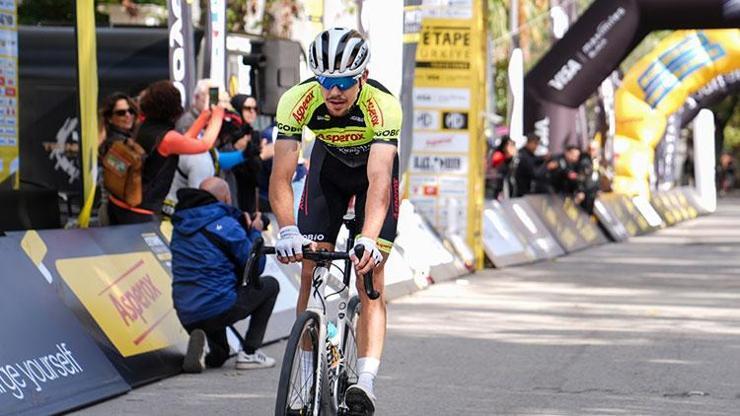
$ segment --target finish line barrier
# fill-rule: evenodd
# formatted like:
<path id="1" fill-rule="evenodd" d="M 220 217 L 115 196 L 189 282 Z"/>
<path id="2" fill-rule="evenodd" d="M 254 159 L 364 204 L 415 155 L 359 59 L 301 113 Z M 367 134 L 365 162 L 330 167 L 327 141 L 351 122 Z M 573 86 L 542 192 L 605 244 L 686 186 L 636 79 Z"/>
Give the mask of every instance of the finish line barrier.
<path id="1" fill-rule="evenodd" d="M 14 341 L 0 351 L 0 410 L 0 415 L 66 411 L 122 393 L 133 387 L 179 373 L 187 337 L 177 318 L 171 303 L 170 250 L 171 225 L 150 223 L 145 224 L 78 230 L 52 230 L 13 232 L 0 239 L 1 253 L 10 284 L 0 295 L 0 306 L 12 309 L 2 315 L 5 320 L 22 315 L 23 321 L 7 321 L 4 338 Z M 570 252 L 606 242 L 606 238 L 590 218 L 569 201 L 550 195 L 533 195 L 525 198 L 488 203 L 484 212 L 484 240 L 487 254 L 498 268 L 557 257 Z M 416 211 L 410 202 L 404 201 L 400 208 L 398 235 L 386 267 L 386 298 L 391 299 L 417 291 L 432 283 L 464 276 L 469 270 L 453 244 L 435 231 Z M 621 237 L 643 234 L 662 227 L 664 215 L 677 222 L 701 214 L 694 192 L 688 187 L 655 195 L 656 209 L 644 198 L 631 198 L 621 195 L 602 195 L 598 200 L 608 215 L 610 227 L 620 229 Z M 267 343 L 287 336 L 293 322 L 300 278 L 300 265 L 280 265 L 273 258 L 268 260 L 265 274 L 275 276 L 281 284 L 281 292 L 268 328 Z M 48 383 L 38 390 L 35 383 L 42 378 L 15 370 L 35 360 L 44 364 Z M 72 356 L 84 370 L 84 377 L 66 378 L 64 390 L 57 393 L 55 380 L 77 374 L 63 359 Z M 275 244 L 274 228 L 264 233 L 267 244 Z M 247 323 L 243 322 L 236 326 L 241 332 Z M 33 383 L 33 391 L 25 388 Z"/>

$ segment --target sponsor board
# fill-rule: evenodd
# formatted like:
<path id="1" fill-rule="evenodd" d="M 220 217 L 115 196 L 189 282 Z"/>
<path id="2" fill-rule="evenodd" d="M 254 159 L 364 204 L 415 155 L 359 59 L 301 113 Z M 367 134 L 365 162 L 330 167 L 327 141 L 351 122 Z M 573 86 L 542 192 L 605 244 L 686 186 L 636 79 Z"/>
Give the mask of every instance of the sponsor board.
<path id="1" fill-rule="evenodd" d="M 480 83 L 486 67 L 486 44 L 483 14 L 471 11 L 484 9 L 482 0 L 440 0 L 422 2 L 414 16 L 414 51 L 413 74 L 413 91 L 410 98 L 414 109 L 413 136 L 408 163 L 409 178 L 419 174 L 426 176 L 434 175 L 438 178 L 434 196 L 429 196 L 432 192 L 424 192 L 424 186 L 415 186 L 414 197 L 420 198 L 419 212 L 431 211 L 427 218 L 437 230 L 447 232 L 451 229 L 466 241 L 457 242 L 471 247 L 476 267 L 483 267 L 483 249 L 480 239 L 483 197 L 467 190 L 480 188 L 483 175 L 477 175 L 484 160 L 467 156 L 485 154 L 485 143 L 481 116 L 470 116 L 474 114 L 480 115 L 485 102 L 485 90 Z M 442 179 L 467 177 L 467 186 L 458 187 L 443 185 Z M 456 207 L 449 208 L 450 199 L 456 200 Z M 434 209 L 425 207 L 433 204 L 426 199 L 433 199 Z M 460 250 L 461 257 L 467 257 L 462 252 L 470 249 Z"/>
<path id="2" fill-rule="evenodd" d="M 438 109 L 469 109 L 471 102 L 471 92 L 469 88 L 445 88 L 426 87 L 422 88 L 414 88 L 413 97 L 414 107 Z"/>
<path id="3" fill-rule="evenodd" d="M 524 198 L 542 220 L 544 224 L 567 252 L 572 252 L 584 249 L 591 246 L 606 243 L 607 239 L 586 213 L 573 203 L 572 199 L 549 195 L 529 195 Z"/>
<path id="4" fill-rule="evenodd" d="M 504 200 L 501 204 L 504 211 L 508 216 L 510 223 L 523 237 L 523 241 L 526 241 L 529 248 L 535 260 L 549 259 L 563 255 L 565 252 L 533 209 L 523 198 Z"/>
<path id="5" fill-rule="evenodd" d="M 413 122 L 414 130 L 435 130 L 439 129 L 440 125 L 440 113 L 436 111 L 424 110 L 415 110 Z"/>
<path id="6" fill-rule="evenodd" d="M 18 170 L 19 153 L 18 144 L 18 131 L 15 127 L 18 123 L 18 102 L 16 98 L 19 94 L 18 87 L 18 43 L 16 11 L 16 1 L 9 1 L 4 4 L 7 8 L 5 12 L 0 14 L 0 72 L 0 183 L 3 182 Z"/>
<path id="7" fill-rule="evenodd" d="M 409 177 L 409 184 L 410 194 L 414 197 L 437 197 L 439 194 L 439 182 L 437 177 L 433 176 L 421 176 L 413 175 Z"/>
<path id="8" fill-rule="evenodd" d="M 412 150 L 416 152 L 467 153 L 469 146 L 469 134 L 466 132 L 455 133 L 437 132 L 419 132 L 414 132 Z"/>
<path id="9" fill-rule="evenodd" d="M 443 121 L 443 128 L 449 130 L 468 130 L 468 112 L 444 112 L 442 117 Z"/>
<path id="10" fill-rule="evenodd" d="M 181 327 L 172 304 L 171 279 L 152 252 L 137 252 L 133 253 L 62 259 L 56 261 L 56 268 L 61 276 L 122 356 L 127 357 L 161 349 L 186 340 L 185 332 Z"/>
<path id="11" fill-rule="evenodd" d="M 499 201 L 487 201 L 486 208 L 483 213 L 483 222 L 482 237 L 486 254 L 493 264 L 498 268 L 516 264 L 521 264 L 530 262 L 534 260 L 534 255 L 523 238 L 510 223 L 510 221 Z"/>
<path id="12" fill-rule="evenodd" d="M 0 415 L 25 415 L 58 414 L 126 392 L 131 388 L 121 377 L 85 330 L 83 326 L 58 296 L 55 286 L 41 273 L 37 263 L 46 255 L 43 251 L 26 255 L 21 247 L 24 233 L 13 233 L 0 239 L 0 260 L 3 264 L 2 287 L 0 294 L 0 323 L 3 329 L 0 345 Z"/>
<path id="13" fill-rule="evenodd" d="M 467 195 L 468 191 L 468 177 L 455 177 L 443 176 L 439 178 L 440 196 L 443 197 L 449 197 L 462 198 Z"/>
<path id="14" fill-rule="evenodd" d="M 468 173 L 468 160 L 467 156 L 419 155 L 413 155 L 411 160 L 410 171 L 413 173 L 434 173 L 457 174 L 464 175 Z"/>
<path id="15" fill-rule="evenodd" d="M 422 13 L 423 17 L 442 19 L 453 19 L 467 20 L 473 18 L 473 0 L 424 0 L 422 4 Z"/>

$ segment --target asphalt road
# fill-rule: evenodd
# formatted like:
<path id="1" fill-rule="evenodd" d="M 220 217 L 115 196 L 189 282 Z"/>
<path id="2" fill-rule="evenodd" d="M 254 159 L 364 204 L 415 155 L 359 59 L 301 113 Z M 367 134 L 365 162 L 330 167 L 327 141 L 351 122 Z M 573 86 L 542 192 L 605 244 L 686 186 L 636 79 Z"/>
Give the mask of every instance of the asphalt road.
<path id="1" fill-rule="evenodd" d="M 702 416 L 740 415 L 740 199 L 725 199 L 717 213 L 621 244 L 607 244 L 549 262 L 501 270 L 487 270 L 465 279 L 436 285 L 389 305 L 388 339 L 377 385 L 378 415 L 690 415 Z M 146 386 L 120 397 L 75 413 L 81 415 L 272 415 L 279 369 L 239 372 L 228 366 L 199 375 L 183 375 Z M 280 359 L 285 343 L 268 346 L 267 353 Z"/>

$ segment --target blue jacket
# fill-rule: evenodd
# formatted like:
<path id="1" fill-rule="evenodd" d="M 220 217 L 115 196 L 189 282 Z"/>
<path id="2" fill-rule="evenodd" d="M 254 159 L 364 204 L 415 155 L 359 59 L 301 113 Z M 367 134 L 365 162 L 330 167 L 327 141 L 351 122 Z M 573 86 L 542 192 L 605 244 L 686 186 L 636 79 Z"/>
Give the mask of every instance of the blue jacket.
<path id="1" fill-rule="evenodd" d="M 241 277 L 254 240 L 261 235 L 257 230 L 246 231 L 240 222 L 243 213 L 234 207 L 219 202 L 208 192 L 195 189 L 185 188 L 178 192 L 178 203 L 172 221 L 174 228 L 171 245 L 173 281 L 173 303 L 182 325 L 195 323 L 218 315 L 233 307 L 237 297 L 236 288 L 237 276 Z M 204 233 L 204 229 L 220 242 L 222 247 L 217 246 Z M 264 269 L 264 256 L 259 263 L 259 273 Z"/>

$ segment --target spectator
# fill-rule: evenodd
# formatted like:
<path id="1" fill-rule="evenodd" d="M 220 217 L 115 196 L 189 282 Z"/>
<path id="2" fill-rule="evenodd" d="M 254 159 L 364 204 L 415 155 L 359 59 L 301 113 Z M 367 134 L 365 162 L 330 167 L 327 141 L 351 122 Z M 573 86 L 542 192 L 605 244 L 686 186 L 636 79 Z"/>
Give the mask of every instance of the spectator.
<path id="1" fill-rule="evenodd" d="M 236 182 L 238 203 L 239 208 L 248 212 L 255 212 L 258 208 L 258 196 L 257 185 L 258 179 L 261 169 L 261 159 L 259 156 L 261 152 L 261 138 L 259 133 L 253 127 L 258 115 L 256 99 L 248 95 L 238 94 L 231 98 L 231 104 L 235 112 L 241 116 L 242 126 L 240 133 L 234 145 L 235 149 L 247 149 L 248 153 L 253 153 L 248 149 L 253 149 L 255 157 L 249 158 L 245 163 L 234 168 L 233 171 Z"/>
<path id="2" fill-rule="evenodd" d="M 579 204 L 584 200 L 585 194 L 583 191 L 583 182 L 579 175 L 579 168 L 581 160 L 581 151 L 577 146 L 569 145 L 566 148 L 564 153 L 550 161 L 546 164 L 547 176 L 552 192 L 566 196 L 573 197 L 575 202 Z"/>
<path id="3" fill-rule="evenodd" d="M 515 177 L 516 189 L 515 196 L 520 197 L 532 193 L 539 193 L 546 192 L 546 188 L 543 183 L 544 177 L 543 165 L 545 158 L 534 155 L 539 145 L 540 141 L 538 136 L 532 134 L 527 137 L 526 145 L 518 152 L 518 163 L 515 170 Z"/>
<path id="4" fill-rule="evenodd" d="M 600 177 L 601 179 L 599 160 L 600 162 L 600 146 L 598 142 L 594 140 L 590 142 L 588 152 L 583 152 L 579 158 L 577 172 L 578 176 L 579 188 L 582 192 L 584 197 L 580 204 L 588 214 L 593 214 L 594 204 L 600 190 Z"/>
<path id="5" fill-rule="evenodd" d="M 109 196 L 108 215 L 111 225 L 148 222 L 156 219 L 155 213 L 159 213 L 163 202 L 171 184 L 178 162 L 177 155 L 202 153 L 211 148 L 221 127 L 223 116 L 223 108 L 218 106 L 214 107 L 212 116 L 210 110 L 203 111 L 190 129 L 183 135 L 174 130 L 174 123 L 181 115 L 183 110 L 180 104 L 180 93 L 170 81 L 158 81 L 149 86 L 141 99 L 141 109 L 147 117 L 137 133 L 136 141 L 144 150 L 147 155 L 141 172 L 142 194 L 142 203 L 135 207 L 130 206 L 112 195 Z M 207 122 L 208 126 L 202 139 L 196 139 L 200 132 L 205 127 Z"/>
<path id="6" fill-rule="evenodd" d="M 137 108 L 132 98 L 126 94 L 121 92 L 115 92 L 104 99 L 102 105 L 100 112 L 104 127 L 104 137 L 99 146 L 98 154 L 101 156 L 107 152 L 113 142 L 127 139 L 132 137 L 137 119 Z"/>
<path id="7" fill-rule="evenodd" d="M 260 288 L 255 285 L 243 286 L 240 278 L 247 262 L 253 240 L 259 236 L 262 228 L 261 216 L 257 215 L 254 220 L 230 205 L 231 198 L 228 186 L 222 178 L 210 177 L 203 181 L 199 189 L 184 188 L 177 193 L 179 200 L 173 220 L 174 230 L 172 239 L 173 303 L 179 319 L 190 336 L 183 367 L 185 372 L 201 372 L 206 367 L 220 367 L 229 357 L 229 348 L 226 332 L 226 327 L 251 315 L 249 327 L 245 335 L 244 350 L 239 353 L 236 360 L 236 369 L 247 369 L 272 367 L 276 361 L 259 350 L 279 291 L 278 281 L 272 277 L 262 277 Z M 206 356 L 205 345 L 207 340 L 210 352 Z M 260 269 L 264 269 L 264 257 L 259 264 Z"/>
<path id="8" fill-rule="evenodd" d="M 515 185 L 512 179 L 512 172 L 516 154 L 516 146 L 513 140 L 508 136 L 503 136 L 500 143 L 492 154 L 491 161 L 491 166 L 493 169 L 493 174 L 491 179 L 492 183 L 492 198 L 497 200 L 502 192 L 507 196 L 515 194 Z"/>
<path id="9" fill-rule="evenodd" d="M 211 81 L 208 79 L 200 79 L 197 83 L 192 96 L 192 103 L 190 109 L 182 114 L 177 121 L 175 125 L 175 130 L 181 133 L 185 133 L 188 130 L 203 111 L 211 107 L 210 102 L 209 89 L 211 86 Z M 218 103 L 213 103 L 211 104 L 215 105 Z"/>
<path id="10" fill-rule="evenodd" d="M 247 160 L 249 156 L 245 149 L 241 151 L 237 150 L 228 152 L 220 152 L 212 147 L 209 151 L 191 155 L 180 155 L 175 173 L 168 193 L 162 207 L 162 213 L 165 218 L 169 218 L 173 215 L 175 207 L 178 201 L 177 196 L 177 192 L 183 188 L 196 188 L 200 185 L 202 181 L 209 177 L 219 175 L 222 170 L 229 170 Z"/>
<path id="11" fill-rule="evenodd" d="M 272 163 L 274 155 L 274 144 L 277 134 L 277 129 L 275 123 L 261 132 L 261 149 L 260 158 L 262 162 L 257 184 L 259 193 L 259 204 L 261 212 L 271 212 L 268 195 L 269 195 L 269 180 L 272 169 Z"/>
<path id="12" fill-rule="evenodd" d="M 735 164 L 731 153 L 723 152 L 720 157 L 719 162 L 717 184 L 721 196 L 726 195 L 735 186 L 736 174 Z"/>

